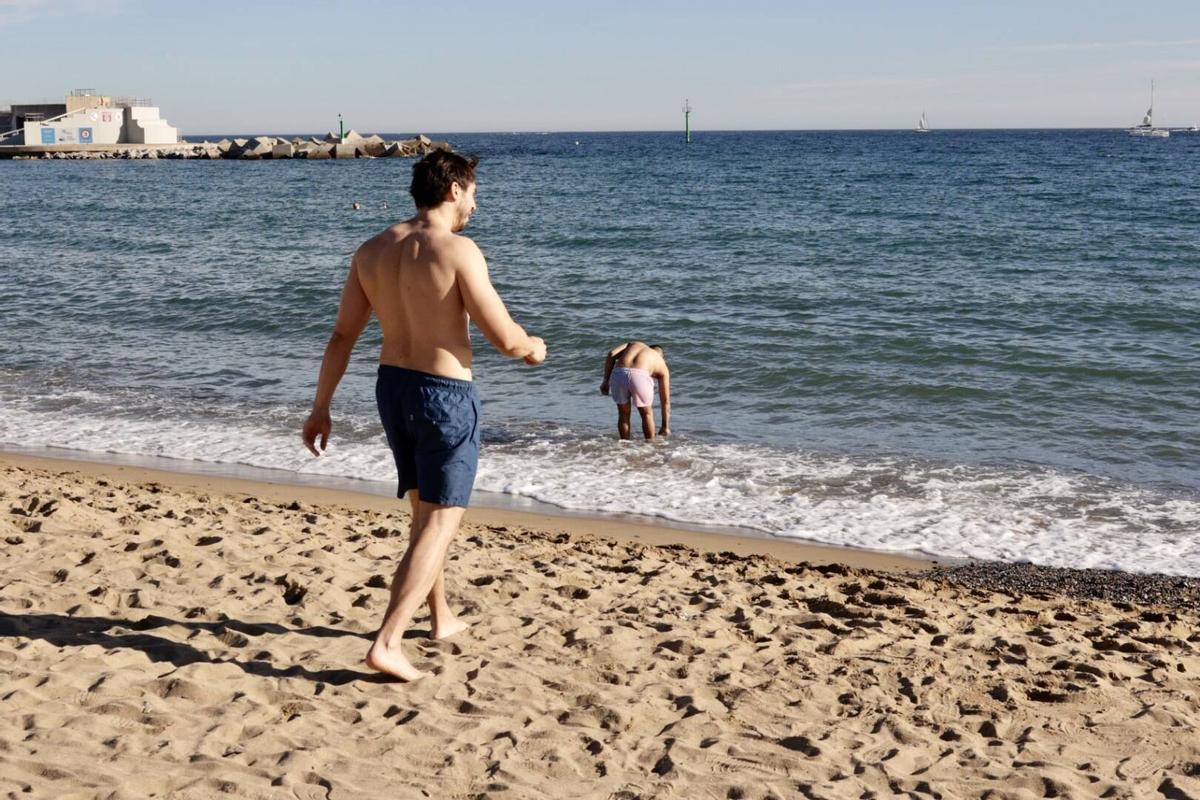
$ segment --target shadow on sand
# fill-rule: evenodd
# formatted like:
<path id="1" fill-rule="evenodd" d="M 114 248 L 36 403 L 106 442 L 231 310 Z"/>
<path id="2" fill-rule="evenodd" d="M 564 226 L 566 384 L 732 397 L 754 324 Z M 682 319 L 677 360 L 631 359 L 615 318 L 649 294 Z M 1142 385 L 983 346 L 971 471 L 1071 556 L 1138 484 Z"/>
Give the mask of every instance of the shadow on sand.
<path id="1" fill-rule="evenodd" d="M 328 638 L 349 636 L 370 640 L 372 635 L 321 626 L 290 628 L 279 624 L 248 623 L 230 619 L 218 622 L 175 620 L 152 614 L 136 621 L 101 617 L 76 617 L 58 614 L 35 613 L 18 615 L 0 612 L 0 637 L 19 637 L 42 640 L 60 648 L 96 645 L 106 648 L 128 648 L 143 652 L 151 661 L 171 663 L 179 667 L 197 663 L 231 664 L 251 675 L 279 678 L 300 678 L 333 685 L 342 685 L 357 681 L 378 683 L 393 682 L 393 678 L 373 672 L 344 669 L 311 670 L 298 665 L 283 668 L 275 666 L 266 659 L 269 654 L 264 651 L 246 661 L 214 656 L 190 645 L 147 633 L 154 629 L 174 626 L 211 633 L 235 647 L 244 647 L 252 642 L 245 637 L 267 634 L 296 634 Z M 420 634 L 409 630 L 406 639 Z"/>

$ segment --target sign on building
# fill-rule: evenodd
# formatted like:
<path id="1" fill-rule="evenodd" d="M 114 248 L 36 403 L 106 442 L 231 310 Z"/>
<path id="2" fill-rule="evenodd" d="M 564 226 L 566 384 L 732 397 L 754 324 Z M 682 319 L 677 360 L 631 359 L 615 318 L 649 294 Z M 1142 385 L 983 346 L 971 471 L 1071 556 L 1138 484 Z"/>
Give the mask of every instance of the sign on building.
<path id="1" fill-rule="evenodd" d="M 86 128 L 80 128 L 78 132 L 79 143 L 84 144 L 90 144 L 93 140 L 93 135 L 92 128 L 88 127 Z"/>
<path id="2" fill-rule="evenodd" d="M 43 127 L 41 130 L 41 143 L 44 145 L 52 145 L 56 143 L 55 130 L 56 129 Z"/>

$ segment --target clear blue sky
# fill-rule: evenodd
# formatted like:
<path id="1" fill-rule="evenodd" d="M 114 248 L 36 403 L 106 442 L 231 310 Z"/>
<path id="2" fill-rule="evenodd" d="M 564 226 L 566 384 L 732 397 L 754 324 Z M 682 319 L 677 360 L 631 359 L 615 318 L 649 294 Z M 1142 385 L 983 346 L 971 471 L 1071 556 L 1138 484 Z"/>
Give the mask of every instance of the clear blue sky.
<path id="1" fill-rule="evenodd" d="M 675 2 L 536 2 L 525 0 L 444 4 L 365 0 L 334 2 L 258 0 L 181 3 L 168 0 L 0 0 L 0 104 L 57 98 L 73 87 L 91 87 L 105 94 L 150 96 L 184 133 L 320 132 L 335 127 L 338 112 L 360 132 L 427 132 L 674 129 L 680 126 L 683 97 L 691 98 L 698 129 L 906 128 L 926 109 L 933 127 L 1060 127 L 1123 126 L 1137 122 L 1148 100 L 1150 78 L 1157 79 L 1157 124 L 1200 124 L 1200 4 L 1197 0 L 944 2 L 862 0 L 858 2 Z"/>

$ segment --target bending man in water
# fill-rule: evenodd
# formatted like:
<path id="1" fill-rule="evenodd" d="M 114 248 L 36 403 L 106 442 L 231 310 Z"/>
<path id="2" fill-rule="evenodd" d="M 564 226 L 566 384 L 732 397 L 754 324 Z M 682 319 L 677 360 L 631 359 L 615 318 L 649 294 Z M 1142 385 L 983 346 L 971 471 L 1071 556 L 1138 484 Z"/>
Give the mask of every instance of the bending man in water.
<path id="1" fill-rule="evenodd" d="M 472 320 L 497 351 L 535 366 L 546 358 L 546 344 L 514 322 L 490 281 L 484 257 L 472 240 L 459 234 L 475 210 L 475 159 L 437 150 L 414 165 L 411 192 L 417 208 L 416 217 L 390 227 L 361 245 L 353 257 L 333 332 L 325 351 L 312 410 L 303 428 L 304 443 L 314 455 L 325 449 L 331 429 L 330 404 L 355 344 L 374 310 L 383 334 L 376 388 L 377 407 L 399 472 L 399 496 L 407 495 L 413 508 L 409 544 L 392 580 L 390 601 L 382 624 L 365 660 L 371 668 L 407 681 L 423 676 L 400 651 L 403 634 L 423 600 L 429 604 L 433 639 L 447 638 L 467 627 L 452 613 L 445 596 L 443 565 L 447 549 L 459 526 L 472 491 L 480 444 L 479 401 L 472 379 L 472 352 L 467 323 Z"/>
<path id="2" fill-rule="evenodd" d="M 661 408 L 662 425 L 658 433 L 662 436 L 669 436 L 670 401 L 669 372 L 662 347 L 634 341 L 624 343 L 613 348 L 606 357 L 603 380 L 600 388 L 601 394 L 611 395 L 618 408 L 618 434 L 621 439 L 630 439 L 631 406 L 637 406 L 641 419 L 645 440 L 653 440 L 655 436 L 653 409 L 654 381 L 658 383 Z"/>

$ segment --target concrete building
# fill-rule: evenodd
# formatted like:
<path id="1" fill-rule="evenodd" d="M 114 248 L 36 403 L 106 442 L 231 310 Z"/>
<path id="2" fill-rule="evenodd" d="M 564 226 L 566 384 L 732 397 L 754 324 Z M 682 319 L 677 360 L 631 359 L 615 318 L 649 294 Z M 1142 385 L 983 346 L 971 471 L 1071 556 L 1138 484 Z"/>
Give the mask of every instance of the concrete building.
<path id="1" fill-rule="evenodd" d="M 14 105 L 7 113 L 8 126 L 0 131 L 0 145 L 27 145 L 148 144 L 172 144 L 180 141 L 179 132 L 160 117 L 159 109 L 151 105 L 149 100 L 138 98 L 114 98 L 98 95 L 88 88 L 71 91 L 62 105 Z M 4 113 L 0 111 L 0 122 L 6 121 Z"/>

